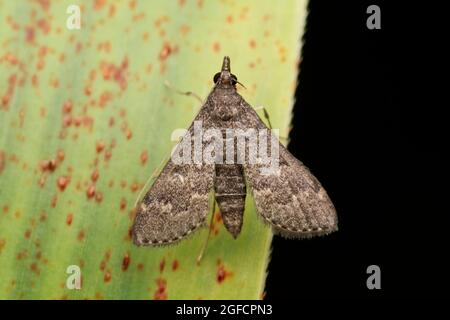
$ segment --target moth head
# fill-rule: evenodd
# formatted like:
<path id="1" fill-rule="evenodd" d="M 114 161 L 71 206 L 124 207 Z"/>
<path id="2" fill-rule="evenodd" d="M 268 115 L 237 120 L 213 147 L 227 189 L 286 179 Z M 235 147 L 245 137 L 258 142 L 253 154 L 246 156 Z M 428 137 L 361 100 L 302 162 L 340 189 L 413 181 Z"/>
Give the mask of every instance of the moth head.
<path id="1" fill-rule="evenodd" d="M 215 74 L 213 80 L 215 84 L 230 84 L 234 86 L 237 82 L 238 84 L 237 77 L 233 74 L 231 74 L 230 63 L 230 58 L 227 56 L 225 56 L 223 62 L 221 72 L 219 72 Z"/>

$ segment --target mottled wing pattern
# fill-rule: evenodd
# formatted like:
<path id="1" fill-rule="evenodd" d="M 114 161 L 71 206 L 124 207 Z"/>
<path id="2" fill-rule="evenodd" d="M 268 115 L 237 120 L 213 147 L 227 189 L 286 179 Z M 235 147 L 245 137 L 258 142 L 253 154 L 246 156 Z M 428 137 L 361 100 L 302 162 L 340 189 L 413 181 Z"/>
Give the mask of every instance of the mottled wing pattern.
<path id="1" fill-rule="evenodd" d="M 247 160 L 244 166 L 244 174 L 252 192 L 257 211 L 261 217 L 273 227 L 275 232 L 287 237 L 299 238 L 310 237 L 317 235 L 323 235 L 337 230 L 337 217 L 335 209 L 325 190 L 319 182 L 303 164 L 293 156 L 277 141 L 279 145 L 279 169 L 277 174 L 264 175 L 261 170 L 268 165 L 256 164 L 250 164 Z M 247 121 L 252 123 L 255 128 L 264 126 L 256 113 L 249 105 L 250 110 L 246 113 Z M 255 122 L 260 123 L 255 126 Z"/>
<path id="2" fill-rule="evenodd" d="M 175 243 L 190 234 L 195 230 L 205 224 L 205 219 L 209 211 L 210 193 L 213 187 L 214 165 L 204 163 L 200 165 L 190 164 L 176 164 L 170 159 L 137 208 L 137 214 L 133 228 L 133 239 L 136 245 L 163 245 Z M 205 121 L 208 117 L 205 104 L 196 119 Z M 180 148 L 184 139 L 190 139 L 193 129 L 192 125 L 176 148 Z"/>

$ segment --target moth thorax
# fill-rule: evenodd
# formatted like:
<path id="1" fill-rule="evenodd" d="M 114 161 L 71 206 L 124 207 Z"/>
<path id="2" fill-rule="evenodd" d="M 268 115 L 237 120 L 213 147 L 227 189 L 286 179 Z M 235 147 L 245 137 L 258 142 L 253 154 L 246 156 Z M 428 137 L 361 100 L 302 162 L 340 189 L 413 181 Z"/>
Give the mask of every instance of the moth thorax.
<path id="1" fill-rule="evenodd" d="M 218 105 L 215 109 L 214 113 L 215 117 L 223 121 L 227 121 L 232 120 L 236 118 L 238 113 L 236 108 L 228 105 L 222 104 L 223 105 Z"/>

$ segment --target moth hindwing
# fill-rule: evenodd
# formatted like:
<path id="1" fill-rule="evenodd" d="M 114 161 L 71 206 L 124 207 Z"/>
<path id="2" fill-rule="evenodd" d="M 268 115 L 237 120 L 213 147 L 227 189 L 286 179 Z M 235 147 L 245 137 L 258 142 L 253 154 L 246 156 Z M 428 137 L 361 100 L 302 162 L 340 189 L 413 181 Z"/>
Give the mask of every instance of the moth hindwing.
<path id="1" fill-rule="evenodd" d="M 224 225 L 234 238 L 240 234 L 243 222 L 244 207 L 247 189 L 251 190 L 258 214 L 266 222 L 272 226 L 275 232 L 287 237 L 300 238 L 326 234 L 337 230 L 337 216 L 334 207 L 325 190 L 305 166 L 284 148 L 261 120 L 255 111 L 236 91 L 237 77 L 230 72 L 230 59 L 225 56 L 221 71 L 214 76 L 215 85 L 193 122 L 174 151 L 171 158 L 137 207 L 137 213 L 133 228 L 133 238 L 136 245 L 163 245 L 177 242 L 205 224 L 211 203 L 209 195 L 213 193 L 219 207 Z"/>

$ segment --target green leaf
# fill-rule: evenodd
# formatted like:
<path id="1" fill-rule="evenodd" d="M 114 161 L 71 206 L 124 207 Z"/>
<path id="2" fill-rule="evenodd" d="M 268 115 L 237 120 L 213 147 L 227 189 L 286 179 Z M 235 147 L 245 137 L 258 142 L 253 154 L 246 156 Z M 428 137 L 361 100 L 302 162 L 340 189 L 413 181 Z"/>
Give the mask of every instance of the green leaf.
<path id="1" fill-rule="evenodd" d="M 260 299 L 263 295 L 272 235 L 270 229 L 257 218 L 250 197 L 247 201 L 242 234 L 234 241 L 219 220 L 215 221 L 213 234 L 201 264 L 196 265 L 196 258 L 207 236 L 207 228 L 177 245 L 166 248 L 135 247 L 130 240 L 129 231 L 133 221 L 133 205 L 146 181 L 168 156 L 174 144 L 169 137 L 175 129 L 188 127 L 201 106 L 195 99 L 178 94 L 164 85 L 167 80 L 172 86 L 206 97 L 213 85 L 212 76 L 220 70 L 223 56 L 230 55 L 232 71 L 247 88 L 238 90 L 252 106 L 264 105 L 268 109 L 273 126 L 280 129 L 280 136 L 288 135 L 299 61 L 300 44 L 306 13 L 306 1 L 147 1 L 102 1 L 82 2 L 81 30 L 66 29 L 67 8 L 73 1 L 1 1 L 0 7 L 0 91 L 0 299 L 151 299 L 158 298 L 181 299 Z M 82 278 L 82 290 L 71 290 L 66 287 L 69 265 L 80 266 Z"/>

